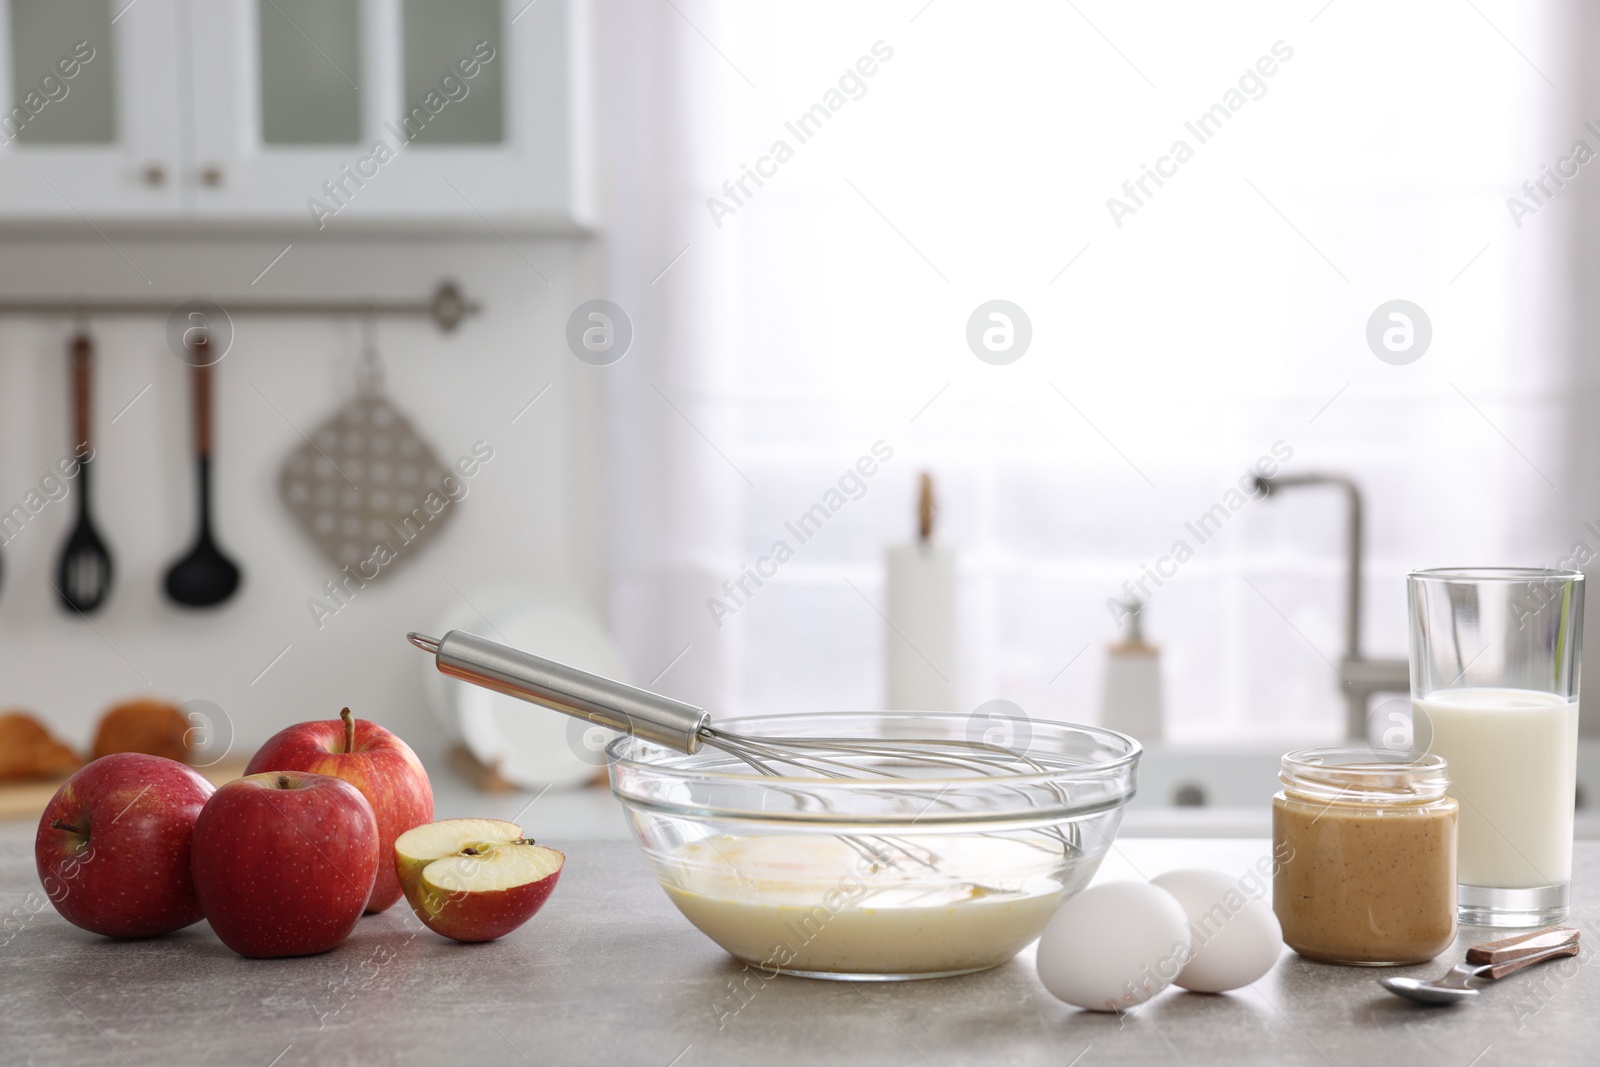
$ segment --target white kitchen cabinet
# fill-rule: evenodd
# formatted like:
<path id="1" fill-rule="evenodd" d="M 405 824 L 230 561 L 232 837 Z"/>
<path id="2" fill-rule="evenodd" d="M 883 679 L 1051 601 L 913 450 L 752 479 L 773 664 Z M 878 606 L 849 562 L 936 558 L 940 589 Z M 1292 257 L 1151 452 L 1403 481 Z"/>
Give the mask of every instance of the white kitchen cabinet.
<path id="1" fill-rule="evenodd" d="M 140 0 L 130 10 L 112 6 L 117 0 L 0 0 L 0 196 L 0 218 L 35 220 L 63 219 L 83 227 L 82 216 L 136 219 L 177 218 L 183 209 L 179 169 L 182 128 L 178 0 Z"/>
<path id="2" fill-rule="evenodd" d="M 40 40 L 53 40 L 81 22 L 109 41 L 105 92 L 116 121 L 61 123 L 73 143 L 22 137 L 0 147 L 0 220 L 127 221 L 268 227 L 293 232 L 355 232 L 383 226 L 570 228 L 591 222 L 584 144 L 583 37 L 574 0 L 137 0 L 0 0 L 7 37 L 0 50 L 19 70 L 56 61 Z M 36 122 L 66 111 L 82 94 L 47 104 Z M 15 101 L 26 87 L 7 77 L 0 86 Z M 16 26 L 22 26 L 27 49 L 9 47 Z"/>

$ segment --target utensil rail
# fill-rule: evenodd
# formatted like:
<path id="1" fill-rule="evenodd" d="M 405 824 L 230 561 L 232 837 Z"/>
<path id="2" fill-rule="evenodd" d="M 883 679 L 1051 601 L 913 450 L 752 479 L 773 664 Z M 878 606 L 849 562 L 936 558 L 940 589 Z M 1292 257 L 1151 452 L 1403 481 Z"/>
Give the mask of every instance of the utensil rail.
<path id="1" fill-rule="evenodd" d="M 481 304 L 468 298 L 454 282 L 442 282 L 427 300 L 215 300 L 229 315 L 425 317 L 431 319 L 441 331 L 450 332 L 465 318 L 482 312 Z M 0 316 L 90 316 L 167 315 L 192 302 L 192 298 L 139 299 L 48 298 L 0 298 Z"/>

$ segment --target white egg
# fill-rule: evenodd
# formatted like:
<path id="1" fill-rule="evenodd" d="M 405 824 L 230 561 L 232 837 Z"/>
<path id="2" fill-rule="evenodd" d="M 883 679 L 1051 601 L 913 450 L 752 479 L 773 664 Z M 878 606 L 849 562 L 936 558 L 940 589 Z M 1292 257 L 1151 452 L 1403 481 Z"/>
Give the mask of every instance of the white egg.
<path id="1" fill-rule="evenodd" d="M 1063 903 L 1043 931 L 1036 954 L 1040 980 L 1055 997 L 1079 1007 L 1100 1011 L 1133 1010 L 1165 988 L 1182 967 L 1188 951 L 1189 935 L 1185 911 L 1169 893 L 1143 882 L 1115 881 L 1093 886 Z"/>
<path id="2" fill-rule="evenodd" d="M 1276 963 L 1283 945 L 1280 924 L 1267 901 L 1241 888 L 1239 879 L 1222 871 L 1201 869 L 1179 869 L 1152 878 L 1152 884 L 1170 893 L 1184 907 L 1189 927 L 1191 957 L 1174 980 L 1176 985 L 1196 992 L 1217 993 L 1248 986 L 1266 974 Z"/>

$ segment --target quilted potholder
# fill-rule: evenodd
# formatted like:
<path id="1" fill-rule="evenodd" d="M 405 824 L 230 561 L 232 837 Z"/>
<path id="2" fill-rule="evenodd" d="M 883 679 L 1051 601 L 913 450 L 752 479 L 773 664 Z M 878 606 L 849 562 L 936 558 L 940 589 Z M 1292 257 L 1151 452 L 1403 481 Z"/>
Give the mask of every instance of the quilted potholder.
<path id="1" fill-rule="evenodd" d="M 389 575 L 413 556 L 452 517 L 457 507 L 446 490 L 447 470 L 428 443 L 381 391 L 375 365 L 369 356 L 369 367 L 357 396 L 309 434 L 306 443 L 291 453 L 279 473 L 279 494 L 296 521 L 330 562 L 368 582 Z"/>

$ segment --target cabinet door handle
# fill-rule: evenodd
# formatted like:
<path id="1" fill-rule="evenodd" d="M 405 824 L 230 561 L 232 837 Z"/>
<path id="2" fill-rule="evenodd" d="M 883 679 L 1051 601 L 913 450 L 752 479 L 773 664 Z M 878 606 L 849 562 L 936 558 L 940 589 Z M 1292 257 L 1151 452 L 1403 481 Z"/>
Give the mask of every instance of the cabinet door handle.
<path id="1" fill-rule="evenodd" d="M 201 169 L 199 176 L 202 185 L 213 188 L 220 187 L 224 180 L 224 173 L 220 165 L 212 164 Z"/>
<path id="2" fill-rule="evenodd" d="M 144 184 L 153 187 L 160 187 L 166 182 L 166 169 L 159 163 L 149 163 L 142 170 L 140 176 Z"/>

